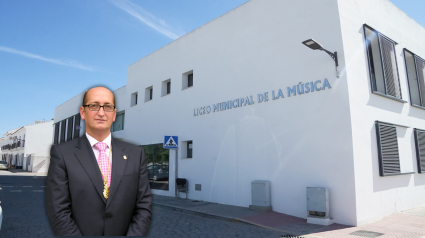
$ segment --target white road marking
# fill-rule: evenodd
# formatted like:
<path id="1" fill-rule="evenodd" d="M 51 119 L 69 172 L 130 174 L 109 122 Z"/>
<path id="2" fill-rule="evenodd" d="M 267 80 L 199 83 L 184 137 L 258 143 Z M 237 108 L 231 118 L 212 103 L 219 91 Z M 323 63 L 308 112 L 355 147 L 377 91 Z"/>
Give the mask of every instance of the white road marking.
<path id="1" fill-rule="evenodd" d="M 10 190 L 10 192 L 22 192 L 22 190 Z"/>

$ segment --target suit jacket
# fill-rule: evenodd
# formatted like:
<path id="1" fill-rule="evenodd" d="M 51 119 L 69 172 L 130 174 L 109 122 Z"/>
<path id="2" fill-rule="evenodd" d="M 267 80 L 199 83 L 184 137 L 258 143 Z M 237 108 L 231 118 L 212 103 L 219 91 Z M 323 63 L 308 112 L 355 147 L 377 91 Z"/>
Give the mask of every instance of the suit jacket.
<path id="1" fill-rule="evenodd" d="M 148 234 L 151 220 L 151 196 L 144 152 L 143 148 L 111 138 L 112 152 L 112 171 L 109 198 L 105 199 L 103 195 L 104 186 L 101 173 L 96 159 L 86 135 L 65 143 L 51 146 L 51 159 L 46 184 L 46 211 L 55 236 L 126 236 L 143 236 Z M 125 154 L 127 159 L 122 158 Z"/>

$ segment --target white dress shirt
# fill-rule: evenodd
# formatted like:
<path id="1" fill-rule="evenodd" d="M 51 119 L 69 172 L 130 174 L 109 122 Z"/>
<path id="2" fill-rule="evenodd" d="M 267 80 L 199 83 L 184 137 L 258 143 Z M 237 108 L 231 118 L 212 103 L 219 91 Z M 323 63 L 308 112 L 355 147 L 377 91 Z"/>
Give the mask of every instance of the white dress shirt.
<path id="1" fill-rule="evenodd" d="M 100 152 L 94 145 L 99 142 L 94 138 L 88 134 L 86 131 L 86 136 L 88 139 L 94 153 L 96 160 L 98 161 L 99 156 Z M 107 144 L 107 148 L 106 148 L 105 152 L 109 157 L 109 153 L 111 148 L 111 132 L 102 142 Z M 109 159 L 111 166 L 112 164 L 112 155 L 111 153 L 111 158 Z"/>

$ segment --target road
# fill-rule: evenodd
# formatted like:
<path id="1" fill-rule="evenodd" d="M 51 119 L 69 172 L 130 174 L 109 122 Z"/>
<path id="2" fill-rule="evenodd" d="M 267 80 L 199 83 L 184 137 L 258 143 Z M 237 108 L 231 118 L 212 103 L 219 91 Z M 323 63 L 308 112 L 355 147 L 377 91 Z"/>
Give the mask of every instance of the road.
<path id="1" fill-rule="evenodd" d="M 3 222 L 0 233 L 0 237 L 54 237 L 48 221 L 45 209 L 45 176 L 14 176 L 0 175 L 0 199 L 3 212 Z M 283 233 L 276 231 L 262 228 L 246 224 L 219 220 L 169 210 L 161 207 L 153 206 L 153 217 L 150 231 L 148 237 L 159 237 L 163 238 L 172 237 L 242 237 L 246 238 L 253 237 L 281 237 Z"/>

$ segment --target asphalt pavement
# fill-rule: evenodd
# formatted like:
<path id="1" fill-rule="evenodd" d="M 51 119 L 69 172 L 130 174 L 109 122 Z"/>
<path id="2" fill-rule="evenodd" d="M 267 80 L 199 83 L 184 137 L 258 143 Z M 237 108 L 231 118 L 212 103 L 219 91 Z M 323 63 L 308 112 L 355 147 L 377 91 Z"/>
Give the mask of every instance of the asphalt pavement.
<path id="1" fill-rule="evenodd" d="M 358 227 L 352 227 L 339 224 L 334 224 L 327 226 L 308 224 L 306 219 L 290 216 L 283 213 L 254 211 L 244 207 L 240 207 L 195 200 L 177 198 L 157 195 L 153 195 L 153 217 L 150 231 L 148 237 L 285 237 L 308 237 L 312 238 L 329 237 L 378 237 L 382 238 L 389 237 L 425 238 L 425 207 L 418 208 L 393 214 L 379 221 Z M 14 172 L 0 171 L 0 200 L 3 211 L 3 222 L 0 233 L 0 237 L 53 237 L 45 209 L 45 185 L 46 177 L 41 174 L 34 174 L 16 171 Z"/>
<path id="2" fill-rule="evenodd" d="M 0 199 L 3 212 L 3 220 L 0 232 L 0 237 L 17 237 L 21 238 L 32 237 L 54 237 L 47 216 L 45 206 L 45 176 L 10 176 L 0 175 Z M 162 238 L 187 237 L 241 237 L 246 238 L 269 237 L 278 238 L 284 236 L 284 233 L 243 223 L 226 221 L 204 217 L 194 214 L 190 214 L 186 212 L 175 211 L 161 206 L 154 205 L 151 226 L 149 233 L 147 237 Z"/>

